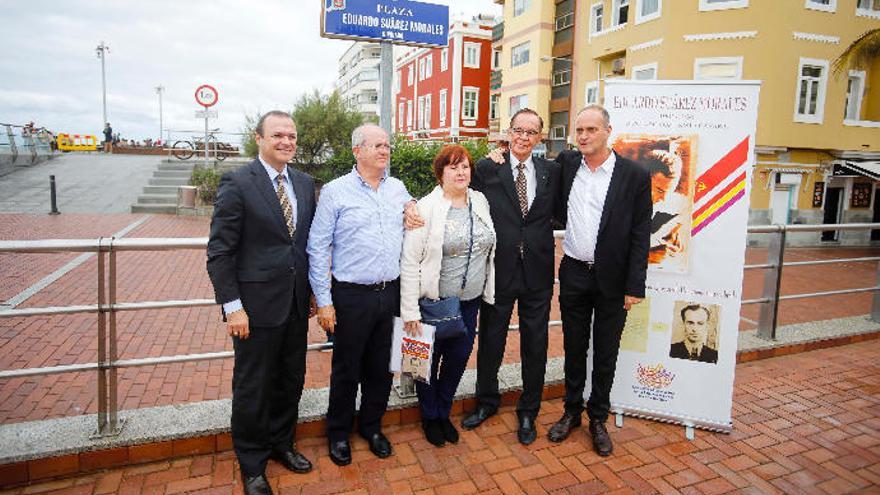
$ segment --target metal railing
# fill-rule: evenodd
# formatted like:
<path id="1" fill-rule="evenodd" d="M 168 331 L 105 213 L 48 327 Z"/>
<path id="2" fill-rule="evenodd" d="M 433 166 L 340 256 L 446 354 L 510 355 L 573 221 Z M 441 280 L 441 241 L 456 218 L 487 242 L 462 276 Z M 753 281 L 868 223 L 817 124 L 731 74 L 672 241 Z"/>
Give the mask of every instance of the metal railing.
<path id="1" fill-rule="evenodd" d="M 122 424 L 118 417 L 117 372 L 120 368 L 233 358 L 233 351 L 229 351 L 119 360 L 117 349 L 117 312 L 214 306 L 215 300 L 204 299 L 128 302 L 118 302 L 116 289 L 117 253 L 127 251 L 205 250 L 208 238 L 146 238 L 118 239 L 110 237 L 91 240 L 60 240 L 0 241 L 0 253 L 26 253 L 93 252 L 97 254 L 97 304 L 0 310 L 0 318 L 86 313 L 97 313 L 98 337 L 97 362 L 0 371 L 0 379 L 6 379 L 86 371 L 98 371 L 98 408 L 96 437 L 117 435 L 121 430 Z M 786 300 L 874 291 L 872 319 L 880 322 L 880 286 L 781 296 L 779 291 L 783 266 L 801 266 L 848 262 L 880 261 L 880 257 L 868 257 L 792 262 L 784 263 L 785 233 L 834 230 L 863 230 L 880 229 L 880 223 L 872 224 L 810 225 L 778 225 L 749 227 L 748 233 L 773 235 L 770 244 L 767 263 L 744 266 L 745 270 L 766 269 L 763 297 L 757 299 L 743 300 L 742 304 L 762 304 L 758 335 L 766 339 L 775 339 L 779 301 Z M 308 344 L 307 349 L 312 351 L 332 348 L 332 343 Z M 561 320 L 550 321 L 550 326 L 561 326 Z M 555 237 L 561 238 L 564 231 L 555 231 Z M 510 325 L 511 330 L 517 330 L 519 325 Z"/>

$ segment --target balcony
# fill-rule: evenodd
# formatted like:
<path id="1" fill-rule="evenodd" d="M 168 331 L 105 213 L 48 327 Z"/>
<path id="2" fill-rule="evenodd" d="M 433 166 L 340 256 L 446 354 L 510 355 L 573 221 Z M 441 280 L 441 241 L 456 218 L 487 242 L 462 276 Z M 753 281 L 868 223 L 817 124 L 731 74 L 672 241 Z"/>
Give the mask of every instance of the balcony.
<path id="1" fill-rule="evenodd" d="M 492 39 L 493 43 L 499 41 L 503 38 L 504 32 L 504 23 L 502 22 L 493 26 L 492 33 Z"/>
<path id="2" fill-rule="evenodd" d="M 502 70 L 492 70 L 490 77 L 490 90 L 497 90 L 501 88 L 502 84 Z"/>

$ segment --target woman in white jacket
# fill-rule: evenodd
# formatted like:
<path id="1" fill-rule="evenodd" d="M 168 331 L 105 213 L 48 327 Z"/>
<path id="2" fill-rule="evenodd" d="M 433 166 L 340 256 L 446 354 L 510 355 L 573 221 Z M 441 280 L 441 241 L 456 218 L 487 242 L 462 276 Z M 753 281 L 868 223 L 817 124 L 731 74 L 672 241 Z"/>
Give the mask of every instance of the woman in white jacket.
<path id="1" fill-rule="evenodd" d="M 418 335 L 421 331 L 421 317 L 418 300 L 423 297 L 434 299 L 456 296 L 461 299 L 461 311 L 467 331 L 463 336 L 435 341 L 430 383 L 416 382 L 424 432 L 429 442 L 438 447 L 448 442 L 456 443 L 460 435 L 449 419 L 453 398 L 473 348 L 478 310 L 481 300 L 494 304 L 494 258 L 496 238 L 486 198 L 479 192 L 469 189 L 471 177 L 471 158 L 466 149 L 458 145 L 448 145 L 441 149 L 434 161 L 433 168 L 439 184 L 433 191 L 419 201 L 417 207 L 425 226 L 406 231 L 401 259 L 401 314 L 407 334 Z"/>

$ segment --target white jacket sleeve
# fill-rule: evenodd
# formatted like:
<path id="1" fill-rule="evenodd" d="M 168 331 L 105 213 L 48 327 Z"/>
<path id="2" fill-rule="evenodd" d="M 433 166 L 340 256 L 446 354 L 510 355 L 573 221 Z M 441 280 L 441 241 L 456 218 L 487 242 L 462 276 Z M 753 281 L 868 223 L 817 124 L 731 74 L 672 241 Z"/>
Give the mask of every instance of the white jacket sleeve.
<path id="1" fill-rule="evenodd" d="M 426 220 L 426 224 L 419 228 L 405 231 L 402 251 L 400 272 L 401 276 L 400 283 L 400 316 L 405 321 L 413 321 L 421 319 L 418 301 L 421 290 L 420 286 L 421 274 L 421 264 L 423 260 L 430 227 L 428 216 L 421 206 L 417 205 L 421 217 Z"/>

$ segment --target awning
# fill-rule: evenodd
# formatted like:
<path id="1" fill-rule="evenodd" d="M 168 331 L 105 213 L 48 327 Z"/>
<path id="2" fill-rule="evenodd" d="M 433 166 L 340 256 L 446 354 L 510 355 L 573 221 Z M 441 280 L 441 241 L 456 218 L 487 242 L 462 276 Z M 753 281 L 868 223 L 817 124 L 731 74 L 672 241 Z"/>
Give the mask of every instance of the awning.
<path id="1" fill-rule="evenodd" d="M 874 180 L 880 180 L 880 161 L 865 161 L 859 162 L 848 161 L 841 163 L 834 164 L 833 176 L 859 175 L 870 178 Z"/>

